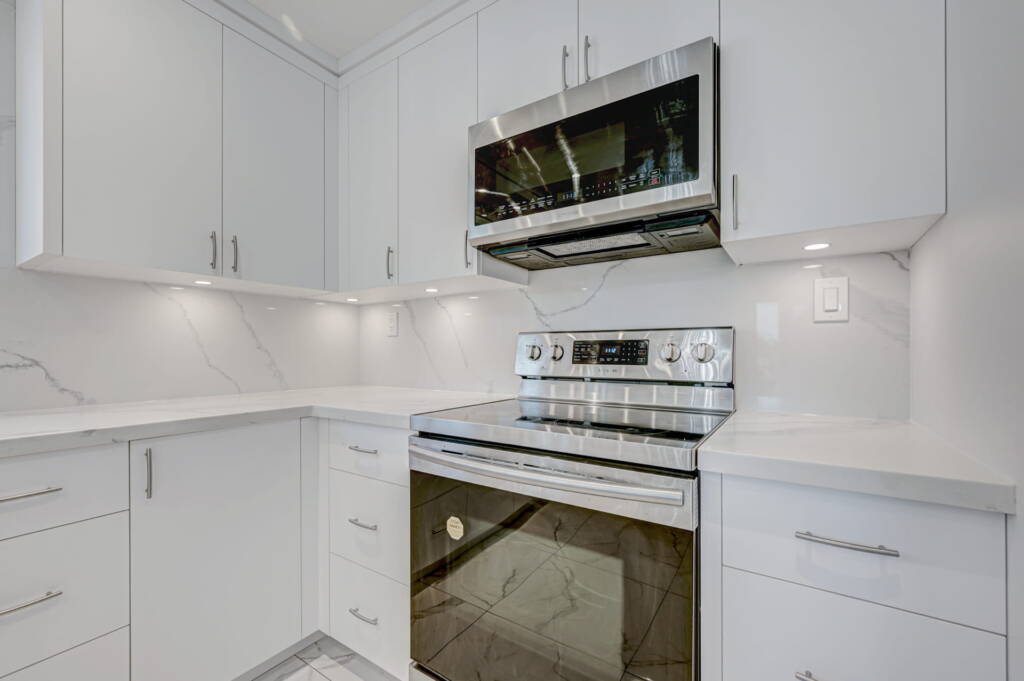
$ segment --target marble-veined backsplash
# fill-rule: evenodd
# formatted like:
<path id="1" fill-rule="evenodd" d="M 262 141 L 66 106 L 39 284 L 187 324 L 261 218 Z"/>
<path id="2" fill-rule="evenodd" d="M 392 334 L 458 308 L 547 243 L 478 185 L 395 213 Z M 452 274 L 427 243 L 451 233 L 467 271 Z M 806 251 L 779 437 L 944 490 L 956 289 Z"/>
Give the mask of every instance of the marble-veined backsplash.
<path id="1" fill-rule="evenodd" d="M 413 300 L 395 307 L 388 303 L 361 308 L 360 381 L 366 383 L 515 393 L 519 380 L 513 373 L 514 336 L 521 331 L 651 328 L 725 325 L 736 327 L 735 378 L 738 407 L 904 419 L 908 413 L 909 335 L 909 258 L 906 252 L 887 253 L 736 267 L 721 248 L 531 273 L 529 289 Z M 813 279 L 834 276 L 849 276 L 850 322 L 815 324 L 812 319 Z M 399 312 L 399 337 L 387 337 L 387 315 Z M 805 265 L 817 263 L 822 267 L 808 270 Z"/>

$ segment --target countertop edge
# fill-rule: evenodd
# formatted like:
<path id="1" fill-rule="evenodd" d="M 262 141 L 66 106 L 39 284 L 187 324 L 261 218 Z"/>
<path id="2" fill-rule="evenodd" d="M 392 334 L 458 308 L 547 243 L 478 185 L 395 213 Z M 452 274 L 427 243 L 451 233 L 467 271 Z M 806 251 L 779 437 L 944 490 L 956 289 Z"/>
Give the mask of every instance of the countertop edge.
<path id="1" fill-rule="evenodd" d="M 698 454 L 698 471 L 755 478 L 901 499 L 1011 515 L 1016 514 L 1016 485 L 1010 482 L 1004 483 L 961 479 L 829 464 L 764 457 L 759 455 L 701 449 Z"/>

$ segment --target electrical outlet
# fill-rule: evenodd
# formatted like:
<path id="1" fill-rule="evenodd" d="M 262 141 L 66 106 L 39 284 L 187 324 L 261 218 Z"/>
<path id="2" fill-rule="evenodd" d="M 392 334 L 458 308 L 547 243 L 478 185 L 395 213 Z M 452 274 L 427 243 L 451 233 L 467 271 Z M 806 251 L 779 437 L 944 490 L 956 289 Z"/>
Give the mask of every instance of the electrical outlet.
<path id="1" fill-rule="evenodd" d="M 387 337 L 399 337 L 399 311 L 395 310 L 388 312 L 387 327 Z"/>
<path id="2" fill-rule="evenodd" d="M 819 278 L 814 281 L 814 312 L 813 317 L 815 322 L 845 322 L 849 320 L 848 281 L 848 277 L 834 277 L 830 278 Z"/>

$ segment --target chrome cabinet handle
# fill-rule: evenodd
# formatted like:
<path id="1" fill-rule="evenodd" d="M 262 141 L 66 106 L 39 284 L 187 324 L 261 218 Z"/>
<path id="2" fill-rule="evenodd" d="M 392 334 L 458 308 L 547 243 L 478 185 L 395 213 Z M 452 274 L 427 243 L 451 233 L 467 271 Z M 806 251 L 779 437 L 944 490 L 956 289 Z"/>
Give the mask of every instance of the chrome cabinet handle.
<path id="1" fill-rule="evenodd" d="M 888 548 L 882 545 L 874 546 L 859 544 L 820 536 L 804 531 L 797 531 L 794 536 L 798 539 L 815 543 L 823 544 L 829 546 L 873 554 L 891 557 L 900 557 L 900 552 L 894 549 Z"/>
<path id="2" fill-rule="evenodd" d="M 233 254 L 233 258 L 232 271 L 236 273 L 239 271 L 239 252 L 238 239 L 237 235 L 232 236 Z"/>
<path id="3" fill-rule="evenodd" d="M 387 279 L 390 280 L 393 278 L 393 275 L 391 267 L 392 257 L 394 250 L 391 246 L 388 246 L 386 250 L 386 267 Z"/>
<path id="4" fill-rule="evenodd" d="M 210 264 L 211 269 L 215 271 L 217 269 L 218 255 L 217 231 L 211 231 L 210 236 L 212 248 L 212 258 Z"/>
<path id="5" fill-rule="evenodd" d="M 146 481 L 145 496 L 147 499 L 151 499 L 153 494 L 153 480 L 152 449 L 148 448 L 144 451 L 144 455 L 146 463 Z"/>
<path id="6" fill-rule="evenodd" d="M 358 608 L 350 608 L 348 611 L 349 613 L 358 619 L 370 625 L 377 626 L 379 621 L 377 617 L 368 617 L 360 613 Z"/>
<path id="7" fill-rule="evenodd" d="M 818 681 L 809 670 L 804 672 L 799 672 L 795 673 L 795 679 L 798 681 Z"/>
<path id="8" fill-rule="evenodd" d="M 375 455 L 379 453 L 377 449 L 368 449 L 355 445 L 350 445 L 348 448 L 351 450 L 356 452 Z"/>
<path id="9" fill-rule="evenodd" d="M 410 444 L 409 451 L 414 457 L 450 468 L 494 478 L 515 482 L 568 491 L 590 493 L 613 498 L 666 504 L 676 506 L 683 506 L 685 502 L 683 490 L 662 489 L 580 478 L 548 472 L 541 472 L 479 461 L 445 451 L 440 452 Z"/>
<path id="10" fill-rule="evenodd" d="M 347 518 L 348 522 L 353 525 L 366 530 L 376 532 L 379 528 L 378 524 L 372 524 L 372 525 L 361 522 L 358 518 Z"/>
<path id="11" fill-rule="evenodd" d="M 567 64 L 569 56 L 568 45 L 562 45 L 561 64 L 561 72 L 562 76 L 563 90 L 569 89 L 569 85 L 567 77 Z"/>
<path id="12" fill-rule="evenodd" d="M 584 42 L 584 70 L 585 82 L 589 82 L 591 79 L 589 64 L 589 54 L 592 44 L 589 35 L 586 35 Z"/>
<path id="13" fill-rule="evenodd" d="M 11 502 L 31 498 L 63 491 L 63 487 L 49 487 L 44 489 L 21 493 L 6 497 L 0 498 L 0 503 Z"/>
<path id="14" fill-rule="evenodd" d="M 468 268 L 471 266 L 470 250 L 469 241 L 469 232 L 468 228 L 465 232 L 464 249 L 464 253 L 465 267 Z"/>
<path id="15" fill-rule="evenodd" d="M 44 595 L 31 600 L 8 608 L 0 611 L 0 616 L 5 616 L 48 601 L 58 597 L 64 593 L 60 590 L 48 591 Z"/>
<path id="16" fill-rule="evenodd" d="M 732 178 L 732 225 L 733 231 L 738 231 L 738 175 L 733 173 Z"/>

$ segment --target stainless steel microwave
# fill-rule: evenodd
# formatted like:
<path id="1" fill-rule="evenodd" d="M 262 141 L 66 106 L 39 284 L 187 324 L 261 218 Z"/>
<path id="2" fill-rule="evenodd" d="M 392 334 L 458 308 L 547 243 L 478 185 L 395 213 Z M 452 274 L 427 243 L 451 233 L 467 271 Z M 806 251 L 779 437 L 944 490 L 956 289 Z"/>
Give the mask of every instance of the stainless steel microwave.
<path id="1" fill-rule="evenodd" d="M 716 51 L 712 37 L 696 42 L 470 127 L 470 244 L 491 255 L 530 270 L 718 246 L 717 117 Z"/>

